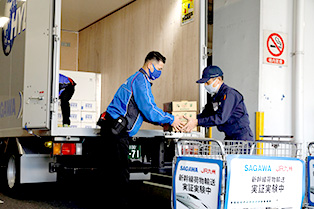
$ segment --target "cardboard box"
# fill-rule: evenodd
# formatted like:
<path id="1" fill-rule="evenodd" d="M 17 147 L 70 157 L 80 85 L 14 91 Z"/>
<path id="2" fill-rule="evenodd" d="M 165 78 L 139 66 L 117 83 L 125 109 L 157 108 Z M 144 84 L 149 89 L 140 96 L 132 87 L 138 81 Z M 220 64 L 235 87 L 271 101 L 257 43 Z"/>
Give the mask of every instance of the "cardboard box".
<path id="1" fill-rule="evenodd" d="M 82 101 L 81 106 L 81 110 L 84 111 L 88 111 L 95 112 L 96 110 L 96 101 Z"/>
<path id="2" fill-rule="evenodd" d="M 70 100 L 69 102 L 70 104 L 70 110 L 73 111 L 80 111 L 81 107 L 81 101 L 73 100 L 74 101 Z"/>
<path id="3" fill-rule="evenodd" d="M 195 101 L 172 101 L 174 102 L 164 103 L 163 108 L 165 112 L 170 112 L 187 111 L 197 111 L 197 102 Z"/>
<path id="4" fill-rule="evenodd" d="M 80 122 L 81 118 L 81 112 L 79 111 L 71 111 L 70 114 L 70 119 L 71 123 L 74 122 Z"/>
<path id="5" fill-rule="evenodd" d="M 97 117 L 99 117 L 96 114 L 96 112 L 81 112 L 81 123 L 96 123 L 98 119 Z"/>
<path id="6" fill-rule="evenodd" d="M 73 122 L 80 122 L 81 120 L 81 112 L 79 111 L 71 111 L 70 114 L 70 121 Z M 58 122 L 61 122 L 62 124 L 63 119 L 62 115 L 62 111 L 60 111 L 62 110 L 58 111 Z"/>
<path id="7" fill-rule="evenodd" d="M 175 116 L 185 116 L 190 117 L 194 119 L 198 118 L 197 117 L 197 113 L 195 112 L 171 112 L 173 113 L 169 113 Z M 172 128 L 172 126 L 168 124 L 165 124 L 164 127 L 164 131 L 171 131 L 169 132 L 173 131 Z M 187 120 L 183 118 L 183 119 L 180 120 L 185 124 L 187 123 Z M 191 131 L 197 131 L 197 127 L 196 127 Z"/>
<path id="8" fill-rule="evenodd" d="M 96 128 L 96 123 L 81 123 L 81 128 Z"/>
<path id="9" fill-rule="evenodd" d="M 180 116 L 178 117 L 183 116 L 185 116 L 190 117 L 194 119 L 198 118 L 197 117 L 197 116 L 196 112 L 172 112 L 171 114 L 175 116 Z M 187 122 L 187 121 L 186 119 L 182 119 L 183 122 Z"/>
<path id="10" fill-rule="evenodd" d="M 61 111 L 62 110 L 58 111 L 58 122 L 61 122 L 62 124 L 62 115 Z"/>
<path id="11" fill-rule="evenodd" d="M 69 101 L 70 105 L 70 110 L 73 111 L 80 111 L 81 109 L 81 101 L 73 100 L 73 101 L 71 100 Z M 61 112 L 61 102 L 59 99 L 58 104 L 58 111 Z"/>
<path id="12" fill-rule="evenodd" d="M 70 127 L 66 127 L 69 128 L 81 128 L 81 123 L 76 122 L 74 123 L 71 122 L 71 123 Z M 62 121 L 60 124 L 59 122 L 57 126 L 59 127 L 63 127 Z"/>
<path id="13" fill-rule="evenodd" d="M 71 122 L 70 128 L 81 128 L 81 123 L 76 122 L 74 123 Z"/>

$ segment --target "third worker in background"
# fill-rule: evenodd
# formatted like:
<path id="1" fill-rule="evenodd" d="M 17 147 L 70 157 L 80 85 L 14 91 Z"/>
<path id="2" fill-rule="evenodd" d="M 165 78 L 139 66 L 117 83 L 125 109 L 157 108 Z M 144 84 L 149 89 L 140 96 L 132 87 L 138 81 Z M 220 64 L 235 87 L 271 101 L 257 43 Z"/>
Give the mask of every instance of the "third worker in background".
<path id="1" fill-rule="evenodd" d="M 197 126 L 209 127 L 216 126 L 219 131 L 225 133 L 225 140 L 242 140 L 253 141 L 253 134 L 250 128 L 250 124 L 249 117 L 246 107 L 244 103 L 244 99 L 242 94 L 236 90 L 226 85 L 223 80 L 223 73 L 221 69 L 217 66 L 208 66 L 203 70 L 203 74 L 201 79 L 199 79 L 196 83 L 202 84 L 203 82 L 206 90 L 210 95 L 208 102 L 205 107 L 201 114 L 198 114 L 197 119 L 187 118 L 188 122 L 183 129 L 188 132 L 191 132 L 192 129 Z"/>
<path id="2" fill-rule="evenodd" d="M 73 95 L 75 91 L 75 88 L 76 84 L 71 78 L 66 76 L 62 74 L 59 74 L 59 96 L 61 103 L 61 107 L 63 122 L 63 126 L 65 127 L 69 127 L 70 125 L 70 104 L 69 102 Z"/>

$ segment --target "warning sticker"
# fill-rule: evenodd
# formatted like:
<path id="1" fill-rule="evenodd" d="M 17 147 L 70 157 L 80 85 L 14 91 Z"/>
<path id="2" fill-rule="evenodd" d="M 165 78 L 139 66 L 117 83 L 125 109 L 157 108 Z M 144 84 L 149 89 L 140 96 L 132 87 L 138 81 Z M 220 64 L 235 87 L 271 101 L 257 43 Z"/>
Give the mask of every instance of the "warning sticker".
<path id="1" fill-rule="evenodd" d="M 192 21 L 193 21 L 194 17 L 194 0 L 182 0 L 182 5 L 181 20 L 181 24 L 183 25 L 188 23 Z"/>
<path id="2" fill-rule="evenodd" d="M 276 32 L 268 31 L 264 31 L 264 63 L 269 64 L 273 64 L 281 66 L 287 66 L 287 49 L 286 45 L 287 39 L 287 34 Z"/>

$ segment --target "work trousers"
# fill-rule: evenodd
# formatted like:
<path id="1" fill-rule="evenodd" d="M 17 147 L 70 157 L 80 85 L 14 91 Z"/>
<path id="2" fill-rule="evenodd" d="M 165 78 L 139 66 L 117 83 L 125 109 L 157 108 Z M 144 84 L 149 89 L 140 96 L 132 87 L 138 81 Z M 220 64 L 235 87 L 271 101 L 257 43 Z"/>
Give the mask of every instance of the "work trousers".
<path id="1" fill-rule="evenodd" d="M 232 136 L 227 136 L 226 134 L 225 139 L 226 140 L 241 140 L 250 141 L 254 141 L 254 137 L 252 132 L 250 128 L 249 127 L 245 127 L 240 129 L 241 130 L 241 134 L 239 134 Z"/>
<path id="2" fill-rule="evenodd" d="M 66 125 L 70 125 L 70 104 L 69 102 L 72 97 L 74 93 L 75 89 L 74 85 L 70 85 L 65 88 L 65 89 L 61 94 L 59 97 L 61 101 L 61 108 L 63 121 L 63 125 L 68 124 Z"/>
<path id="3" fill-rule="evenodd" d="M 106 158 L 104 161 L 104 166 L 103 170 L 104 176 L 104 195 L 106 195 L 107 199 L 106 205 L 111 205 L 117 208 L 123 209 L 128 208 L 129 182 L 130 175 L 129 172 L 129 162 L 128 158 L 129 152 L 129 140 L 130 138 L 128 134 L 124 129 L 120 134 L 116 135 L 112 133 L 111 128 L 113 126 L 112 121 L 105 121 L 104 125 L 101 128 L 101 137 L 105 142 L 106 146 L 104 147 L 106 154 Z"/>

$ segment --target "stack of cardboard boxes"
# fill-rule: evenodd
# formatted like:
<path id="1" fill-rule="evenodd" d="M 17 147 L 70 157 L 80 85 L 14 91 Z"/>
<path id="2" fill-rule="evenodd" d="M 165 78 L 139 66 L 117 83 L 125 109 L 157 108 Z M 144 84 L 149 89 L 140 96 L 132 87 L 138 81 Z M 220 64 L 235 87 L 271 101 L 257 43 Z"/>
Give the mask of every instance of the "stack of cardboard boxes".
<path id="1" fill-rule="evenodd" d="M 76 82 L 75 91 L 70 101 L 70 110 L 71 110 L 70 114 L 71 128 L 96 128 L 96 123 L 98 119 L 100 113 L 101 85 L 100 87 L 101 81 L 101 75 L 96 73 L 83 72 L 79 71 L 74 71 L 60 70 L 60 73 L 71 78 Z M 62 116 L 60 104 L 60 100 L 59 99 L 58 122 L 58 126 L 62 126 Z"/>
<path id="2" fill-rule="evenodd" d="M 70 105 L 71 109 L 70 118 L 71 123 L 70 127 L 75 128 L 96 128 L 97 116 L 98 116 L 96 112 L 96 101 L 88 101 L 70 100 Z M 58 117 L 58 122 L 59 126 L 62 126 L 62 119 L 61 108 L 59 104 Z"/>
<path id="3" fill-rule="evenodd" d="M 195 101 L 172 101 L 174 102 L 164 103 L 163 107 L 164 111 L 169 113 L 175 116 L 187 116 L 196 119 L 197 115 L 197 102 Z M 165 124 L 164 127 L 164 131 L 173 131 L 171 126 L 167 124 Z M 182 121 L 185 125 L 187 122 L 187 120 L 186 119 L 182 119 Z M 195 128 L 191 131 L 197 131 L 197 128 Z"/>

